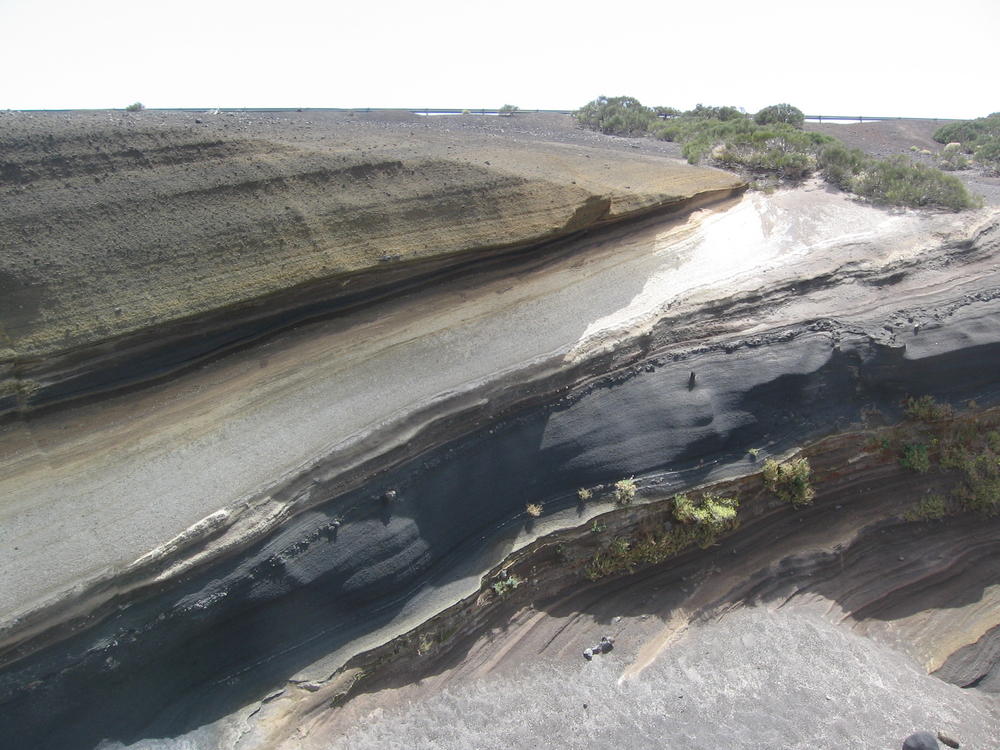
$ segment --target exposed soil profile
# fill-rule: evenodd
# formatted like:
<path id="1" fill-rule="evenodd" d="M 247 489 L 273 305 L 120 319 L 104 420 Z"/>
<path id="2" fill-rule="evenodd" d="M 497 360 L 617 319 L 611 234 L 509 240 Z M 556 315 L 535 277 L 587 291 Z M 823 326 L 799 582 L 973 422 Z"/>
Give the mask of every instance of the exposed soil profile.
<path id="1" fill-rule="evenodd" d="M 673 143 L 597 135 L 561 115 L 438 116 L 311 112 L 0 113 L 0 382 L 0 555 L 0 737 L 37 750 L 377 747 L 508 747 L 545 742 L 556 747 L 896 747 L 913 730 L 941 731 L 970 748 L 991 748 L 1000 731 L 1000 566 L 994 407 L 1000 404 L 1000 189 L 992 177 L 960 173 L 987 205 L 964 213 L 876 208 L 814 180 L 768 192 L 748 190 L 738 175 L 685 165 Z M 881 156 L 934 149 L 932 120 L 808 126 Z M 760 474 L 766 460 L 786 461 L 802 451 L 816 501 L 791 507 Z M 679 516 L 676 494 L 695 502 Z M 615 648 L 593 653 L 603 635 Z"/>

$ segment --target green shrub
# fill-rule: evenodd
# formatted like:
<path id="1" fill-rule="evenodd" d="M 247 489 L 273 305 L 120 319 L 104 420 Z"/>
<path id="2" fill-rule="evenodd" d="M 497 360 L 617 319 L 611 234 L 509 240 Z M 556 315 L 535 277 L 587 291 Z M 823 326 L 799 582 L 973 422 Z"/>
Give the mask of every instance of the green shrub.
<path id="1" fill-rule="evenodd" d="M 736 518 L 739 502 L 737 498 L 719 496 L 712 494 L 705 494 L 696 503 L 687 494 L 674 495 L 674 518 L 681 523 L 693 523 L 722 528 L 728 525 Z"/>
<path id="2" fill-rule="evenodd" d="M 509 104 L 505 104 L 499 109 L 498 114 L 502 116 L 513 116 L 518 110 L 518 106 Z"/>
<path id="3" fill-rule="evenodd" d="M 899 460 L 900 465 L 918 473 L 926 473 L 930 468 L 930 461 L 927 445 L 920 443 L 905 445 Z"/>
<path id="4" fill-rule="evenodd" d="M 636 484 L 633 478 L 618 480 L 614 485 L 615 495 L 615 502 L 619 505 L 627 505 L 632 502 L 636 494 Z"/>
<path id="5" fill-rule="evenodd" d="M 915 207 L 938 207 L 959 210 L 976 207 L 980 203 L 970 195 L 962 182 L 957 178 L 925 165 L 912 163 L 904 156 L 898 155 L 884 159 L 870 159 L 863 165 L 861 170 L 851 181 L 851 192 L 870 199 L 876 204 Z"/>
<path id="6" fill-rule="evenodd" d="M 943 144 L 958 142 L 971 153 L 975 144 L 996 140 L 1000 139 L 1000 113 L 994 113 L 985 117 L 972 120 L 948 124 L 937 129 L 933 135 L 934 140 Z"/>
<path id="7" fill-rule="evenodd" d="M 782 103 L 762 108 L 754 117 L 754 121 L 759 125 L 777 124 L 778 123 L 786 124 L 796 128 L 802 128 L 805 119 L 803 112 L 799 109 L 787 103 Z"/>
<path id="8" fill-rule="evenodd" d="M 807 459 L 803 457 L 783 463 L 779 463 L 773 459 L 767 459 L 764 464 L 762 474 L 765 487 L 779 498 L 797 507 L 809 506 L 813 501 L 815 492 L 810 483 L 811 468 Z"/>
<path id="9" fill-rule="evenodd" d="M 510 575 L 506 578 L 501 578 L 496 580 L 491 587 L 495 594 L 500 597 L 506 597 L 522 584 L 523 580 L 514 575 Z"/>
<path id="10" fill-rule="evenodd" d="M 976 147 L 974 154 L 975 161 L 985 170 L 996 175 L 1000 175 L 1000 138 L 989 142 L 983 143 Z"/>
<path id="11" fill-rule="evenodd" d="M 950 143 L 942 150 L 939 161 L 939 166 L 942 170 L 951 171 L 966 169 L 970 166 L 969 159 L 961 152 L 961 144 L 957 143 Z"/>
<path id="12" fill-rule="evenodd" d="M 940 495 L 935 494 L 924 498 L 910 508 L 904 515 L 904 519 L 908 521 L 916 521 L 939 520 L 945 517 L 948 513 L 948 507 L 946 499 Z"/>
<path id="13" fill-rule="evenodd" d="M 736 515 L 737 499 L 705 494 L 698 503 L 691 503 L 692 515 L 688 521 L 678 523 L 657 532 L 645 532 L 632 539 L 617 536 L 607 547 L 596 552 L 582 571 L 589 580 L 596 580 L 612 574 L 624 572 L 632 573 L 638 565 L 659 563 L 674 557 L 696 545 L 704 549 L 716 543 L 722 534 L 739 526 Z M 689 501 L 686 495 L 678 495 L 674 497 L 676 517 L 678 506 L 685 509 Z M 682 516 L 686 510 L 680 510 Z"/>
<path id="14" fill-rule="evenodd" d="M 740 120 L 746 119 L 746 115 L 736 107 L 730 106 L 717 106 L 719 107 L 706 106 L 699 103 L 695 108 L 682 114 L 691 118 L 712 119 L 722 121 Z"/>
<path id="15" fill-rule="evenodd" d="M 906 398 L 903 403 L 905 415 L 911 420 L 923 422 L 932 422 L 952 418 L 953 411 L 950 405 L 939 403 L 931 395 L 925 395 L 918 398 Z"/>
<path id="16" fill-rule="evenodd" d="M 134 112 L 141 111 L 145 109 L 144 105 L 140 102 L 135 102 L 125 107 L 126 111 L 130 112 Z"/>
<path id="17" fill-rule="evenodd" d="M 958 143 L 960 152 L 974 155 L 975 160 L 984 170 L 1000 175 L 1000 113 L 992 113 L 986 117 L 949 124 L 938 129 L 932 137 L 939 142 L 947 144 Z M 948 161 L 958 161 L 958 155 Z"/>
<path id="18" fill-rule="evenodd" d="M 964 474 L 963 485 L 954 493 L 964 508 L 991 516 L 1000 514 L 1000 456 L 984 447 L 980 454 L 968 456 L 962 467 Z"/>
<path id="19" fill-rule="evenodd" d="M 601 96 L 587 104 L 575 113 L 578 121 L 582 126 L 607 134 L 622 135 L 640 135 L 646 133 L 656 118 L 653 110 L 644 106 L 635 98 L 626 96 L 608 98 Z"/>
<path id="20" fill-rule="evenodd" d="M 839 142 L 825 144 L 819 151 L 817 162 L 823 177 L 826 181 L 844 190 L 850 190 L 852 178 L 861 171 L 864 164 L 868 161 L 868 157 L 858 149 L 849 149 Z"/>

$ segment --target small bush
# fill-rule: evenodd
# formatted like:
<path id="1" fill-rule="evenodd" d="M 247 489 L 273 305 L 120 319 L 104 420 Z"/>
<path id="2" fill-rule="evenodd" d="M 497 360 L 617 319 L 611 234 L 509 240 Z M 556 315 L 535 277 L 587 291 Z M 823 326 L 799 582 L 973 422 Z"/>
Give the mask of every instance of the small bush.
<path id="1" fill-rule="evenodd" d="M 141 111 L 145 109 L 144 105 L 140 102 L 135 102 L 125 107 L 126 111 L 131 112 L 136 112 Z"/>
<path id="2" fill-rule="evenodd" d="M 911 420 L 923 422 L 932 422 L 952 418 L 953 411 L 950 405 L 939 403 L 931 395 L 925 395 L 918 398 L 908 398 L 903 403 L 905 415 Z"/>
<path id="3" fill-rule="evenodd" d="M 581 502 L 585 502 L 589 501 L 592 497 L 592 490 L 585 488 L 581 488 L 577 490 L 577 496 Z"/>
<path id="4" fill-rule="evenodd" d="M 1000 137 L 996 140 L 978 145 L 974 153 L 975 155 L 975 161 L 985 170 L 995 175 L 1000 175 Z"/>
<path id="5" fill-rule="evenodd" d="M 849 149 L 841 143 L 837 142 L 825 145 L 819 152 L 817 161 L 822 175 L 825 181 L 838 187 L 843 190 L 850 190 L 852 180 L 856 174 L 860 173 L 864 164 L 868 161 L 868 157 L 858 149 Z"/>
<path id="6" fill-rule="evenodd" d="M 618 480 L 614 485 L 615 495 L 615 502 L 619 505 L 627 505 L 631 503 L 635 497 L 636 493 L 636 484 L 633 478 Z"/>
<path id="7" fill-rule="evenodd" d="M 931 466 L 927 445 L 920 443 L 905 445 L 899 460 L 900 465 L 917 473 L 927 473 Z"/>
<path id="8" fill-rule="evenodd" d="M 513 116 L 518 110 L 518 106 L 509 104 L 504 104 L 499 110 L 498 112 L 500 116 Z"/>
<path id="9" fill-rule="evenodd" d="M 939 520 L 945 517 L 948 513 L 948 507 L 946 499 L 939 495 L 930 495 L 921 500 L 904 513 L 904 519 L 908 521 L 918 521 Z"/>
<path id="10" fill-rule="evenodd" d="M 542 504 L 534 503 L 530 503 L 526 505 L 526 513 L 531 517 L 535 518 L 540 517 L 543 511 L 543 507 Z"/>
<path id="11" fill-rule="evenodd" d="M 522 584 L 523 580 L 514 575 L 509 575 L 508 577 L 498 579 L 493 583 L 491 587 L 495 594 L 502 598 L 507 596 Z"/>
<path id="12" fill-rule="evenodd" d="M 989 173 L 1000 174 L 1000 113 L 992 113 L 986 117 L 950 124 L 939 128 L 934 134 L 934 139 L 941 143 L 950 144 L 959 143 L 958 151 L 973 155 L 977 164 Z M 957 154 L 947 161 L 961 163 L 959 159 L 961 154 Z"/>
<path id="13" fill-rule="evenodd" d="M 754 121 L 759 125 L 764 125 L 780 123 L 789 125 L 796 128 L 801 128 L 804 123 L 804 115 L 801 110 L 787 103 L 782 103 L 762 108 L 754 117 Z"/>
<path id="14" fill-rule="evenodd" d="M 910 162 L 905 156 L 899 155 L 884 159 L 869 159 L 851 181 L 851 192 L 870 199 L 876 204 L 914 207 L 939 207 L 957 211 L 982 205 L 968 191 L 959 179 L 931 167 Z"/>
<path id="15" fill-rule="evenodd" d="M 813 501 L 815 492 L 810 483 L 811 468 L 807 458 L 799 458 L 785 463 L 779 463 L 773 459 L 767 459 L 764 464 L 762 474 L 765 487 L 779 498 L 797 507 L 809 506 Z"/>
<path id="16" fill-rule="evenodd" d="M 674 518 L 681 523 L 690 523 L 703 524 L 718 528 L 724 528 L 736 518 L 739 502 L 737 498 L 719 496 L 712 494 L 704 494 L 698 502 L 693 502 L 687 494 L 679 494 L 674 496 Z"/>
<path id="17" fill-rule="evenodd" d="M 607 134 L 622 135 L 640 135 L 646 133 L 657 117 L 650 108 L 643 106 L 636 98 L 625 96 L 608 98 L 601 96 L 587 104 L 576 112 L 577 121 L 584 127 Z"/>
<path id="18" fill-rule="evenodd" d="M 970 160 L 961 152 L 961 144 L 957 143 L 950 143 L 942 150 L 938 166 L 942 169 L 947 171 L 951 171 L 967 169 L 970 165 Z"/>

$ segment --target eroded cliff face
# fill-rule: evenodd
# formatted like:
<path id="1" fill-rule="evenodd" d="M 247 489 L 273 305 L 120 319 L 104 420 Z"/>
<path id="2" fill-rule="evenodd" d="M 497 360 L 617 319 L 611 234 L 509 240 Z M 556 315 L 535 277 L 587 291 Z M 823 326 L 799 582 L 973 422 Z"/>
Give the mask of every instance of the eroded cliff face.
<path id="1" fill-rule="evenodd" d="M 2 425 L 5 565 L 0 683 L 3 734 L 26 746 L 68 748 L 186 736 L 206 747 L 257 747 L 329 740 L 352 715 L 327 711 L 330 701 L 440 673 L 443 683 L 497 669 L 491 628 L 510 628 L 512 655 L 576 653 L 580 628 L 540 645 L 548 626 L 522 604 L 591 621 L 636 607 L 634 586 L 585 580 L 585 558 L 606 541 L 589 521 L 624 535 L 657 518 L 667 497 L 686 488 L 725 480 L 758 499 L 728 552 L 696 553 L 650 572 L 671 595 L 640 614 L 663 629 L 636 625 L 636 650 L 622 649 L 640 673 L 681 626 L 724 605 L 787 598 L 790 586 L 838 603 L 848 620 L 892 622 L 884 641 L 962 684 L 995 680 L 991 648 L 994 528 L 973 516 L 950 520 L 933 563 L 900 564 L 897 579 L 876 574 L 890 557 L 876 542 L 887 534 L 918 562 L 921 537 L 897 518 L 928 481 L 863 448 L 866 436 L 810 449 L 823 482 L 815 509 L 797 514 L 765 497 L 747 450 L 775 456 L 825 436 L 899 418 L 903 396 L 929 394 L 955 404 L 994 405 L 1000 368 L 1000 219 L 995 208 L 964 215 L 883 212 L 819 187 L 739 196 L 734 179 L 639 155 L 604 154 L 611 168 L 592 170 L 590 146 L 533 142 L 495 147 L 484 170 L 470 161 L 483 143 L 449 134 L 441 182 L 412 166 L 433 137 L 385 145 L 387 132 L 364 135 L 399 158 L 408 201 L 376 200 L 379 172 L 353 175 L 359 186 L 329 197 L 327 178 L 303 178 L 340 160 L 387 161 L 316 149 L 314 134 L 181 148 L 192 136 L 167 128 L 136 133 L 142 159 L 123 146 L 107 157 L 123 185 L 167 181 L 174 193 L 120 204 L 166 228 L 189 180 L 229 184 L 201 191 L 201 205 L 240 214 L 258 239 L 233 246 L 186 228 L 158 241 L 206 245 L 204 258 L 171 266 L 181 246 L 160 250 L 132 268 L 108 262 L 120 285 L 185 301 L 179 309 L 202 314 L 163 329 L 172 364 L 125 340 L 132 324 L 154 342 L 147 317 L 101 329 L 99 310 L 81 319 L 78 373 L 108 375 L 87 402 L 59 400 L 69 349 L 49 348 L 32 365 L 48 370 L 51 401 L 20 398 L 20 416 Z M 454 211 L 421 214 L 440 244 L 427 253 L 407 231 L 404 204 L 429 211 L 450 178 L 464 185 Z M 324 232 L 292 239 L 264 215 L 295 194 Z M 52 183 L 58 165 L 25 156 L 3 175 L 30 191 Z M 639 483 L 640 507 L 616 512 L 608 485 L 630 475 Z M 500 564 L 531 582 L 504 600 L 491 587 Z M 92 144 L 67 152 L 66 180 L 100 162 Z M 86 258 L 62 279 L 67 285 L 111 283 Z M 332 231 L 349 198 L 372 231 Z M 371 240 L 386 246 L 409 241 L 406 258 L 379 265 Z M 686 579 L 721 566 L 728 572 L 686 599 Z M 964 608 L 962 633 L 948 640 L 939 610 Z M 45 339 L 39 322 L 57 317 L 22 320 L 18 341 Z M 63 202 L 39 202 L 67 238 Z M 940 597 L 901 596 L 936 575 Z M 365 292 L 355 299 L 330 292 L 333 278 Z M 315 270 L 333 255 L 358 267 Z M 94 399 L 128 381 L 145 387 Z M 186 368 L 153 385 L 150 373 Z M 688 186 L 686 200 L 657 180 Z M 320 237 L 345 237 L 336 254 Z M 543 505 L 540 519 L 525 515 L 527 503 Z M 526 617 L 538 638 L 517 635 Z M 53 286 L 52 305 L 73 305 Z M 496 207 L 495 223 L 475 206 Z"/>
<path id="2" fill-rule="evenodd" d="M 535 245 L 635 215 L 680 206 L 696 197 L 737 191 L 742 181 L 721 171 L 689 168 L 659 157 L 621 155 L 582 145 L 542 148 L 535 142 L 474 138 L 439 143 L 416 122 L 374 135 L 334 117 L 317 136 L 262 120 L 232 132 L 223 116 L 158 116 L 79 115 L 7 115 L 0 139 L 4 215 L 0 223 L 0 243 L 5 252 L 1 281 L 0 409 L 28 408 L 92 395 L 168 374 L 199 359 L 299 322 L 416 284 L 473 258 Z"/>

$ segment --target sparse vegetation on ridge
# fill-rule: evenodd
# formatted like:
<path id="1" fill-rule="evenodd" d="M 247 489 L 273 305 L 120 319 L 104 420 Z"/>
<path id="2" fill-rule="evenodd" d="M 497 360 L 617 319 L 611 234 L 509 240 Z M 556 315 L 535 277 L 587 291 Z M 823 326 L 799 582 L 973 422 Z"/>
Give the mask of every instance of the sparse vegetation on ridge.
<path id="1" fill-rule="evenodd" d="M 784 103 L 765 107 L 752 118 L 734 107 L 709 107 L 699 104 L 692 110 L 681 113 L 670 107 L 646 107 L 633 97 L 599 97 L 576 112 L 577 119 L 582 126 L 608 134 L 651 137 L 680 143 L 684 157 L 693 165 L 707 160 L 716 166 L 745 174 L 765 185 L 777 180 L 798 181 L 818 172 L 829 183 L 879 205 L 944 208 L 956 211 L 981 205 L 960 180 L 937 169 L 912 162 L 901 156 L 884 159 L 871 157 L 856 149 L 849 149 L 832 137 L 800 130 L 805 119 L 800 109 Z M 950 163 L 957 165 L 961 162 L 954 157 Z"/>
<path id="2" fill-rule="evenodd" d="M 673 504 L 672 521 L 653 529 L 639 531 L 634 538 L 616 537 L 604 548 L 596 552 L 584 568 L 584 576 L 594 581 L 619 572 L 633 572 L 638 566 L 663 562 L 696 545 L 704 549 L 714 545 L 723 533 L 735 529 L 738 525 L 737 511 L 740 503 L 737 498 L 706 493 L 695 499 L 686 494 L 675 495 L 672 499 Z"/>
<path id="3" fill-rule="evenodd" d="M 941 504 L 926 498 L 909 510 L 905 516 L 909 520 L 924 520 L 935 517 L 942 507 L 945 514 L 969 511 L 991 516 L 1000 514 L 1000 418 L 996 414 L 955 416 L 949 405 L 937 403 L 930 395 L 906 400 L 905 407 L 910 421 L 897 426 L 888 435 L 871 446 L 890 458 L 895 457 L 902 466 L 923 474 L 936 470 L 955 478 L 955 486 Z"/>
<path id="4" fill-rule="evenodd" d="M 135 102 L 125 107 L 126 111 L 131 112 L 136 112 L 141 111 L 145 109 L 144 105 L 140 102 Z"/>

